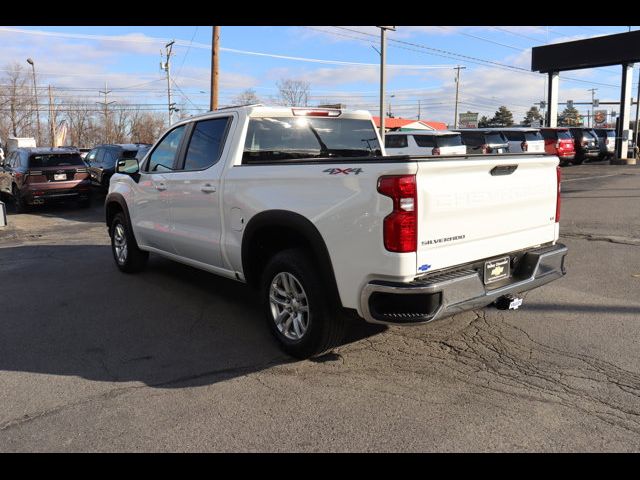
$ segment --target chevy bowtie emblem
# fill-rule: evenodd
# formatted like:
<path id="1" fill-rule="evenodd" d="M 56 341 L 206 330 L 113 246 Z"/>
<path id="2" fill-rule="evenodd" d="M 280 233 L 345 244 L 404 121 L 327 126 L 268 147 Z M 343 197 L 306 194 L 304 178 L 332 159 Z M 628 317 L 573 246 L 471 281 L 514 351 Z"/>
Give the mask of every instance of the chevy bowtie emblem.
<path id="1" fill-rule="evenodd" d="M 504 271 L 504 267 L 502 266 L 496 266 L 491 272 L 491 276 L 498 276 Z"/>

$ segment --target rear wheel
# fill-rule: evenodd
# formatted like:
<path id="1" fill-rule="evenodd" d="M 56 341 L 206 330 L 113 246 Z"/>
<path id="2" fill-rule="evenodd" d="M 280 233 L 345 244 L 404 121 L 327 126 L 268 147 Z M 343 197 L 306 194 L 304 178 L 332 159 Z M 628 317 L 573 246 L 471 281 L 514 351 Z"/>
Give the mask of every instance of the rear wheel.
<path id="1" fill-rule="evenodd" d="M 123 213 L 119 213 L 114 216 L 110 226 L 110 231 L 112 250 L 113 256 L 117 266 L 120 270 L 126 273 L 134 273 L 143 270 L 146 265 L 148 258 L 148 253 L 139 249 L 130 227 Z"/>
<path id="2" fill-rule="evenodd" d="M 340 344 L 344 337 L 346 322 L 338 310 L 336 304 L 332 305 L 318 277 L 314 272 L 318 271 L 305 251 L 300 249 L 292 249 L 277 253 L 269 262 L 264 272 L 261 288 L 261 296 L 268 326 L 284 351 L 294 357 L 303 359 L 324 354 Z"/>

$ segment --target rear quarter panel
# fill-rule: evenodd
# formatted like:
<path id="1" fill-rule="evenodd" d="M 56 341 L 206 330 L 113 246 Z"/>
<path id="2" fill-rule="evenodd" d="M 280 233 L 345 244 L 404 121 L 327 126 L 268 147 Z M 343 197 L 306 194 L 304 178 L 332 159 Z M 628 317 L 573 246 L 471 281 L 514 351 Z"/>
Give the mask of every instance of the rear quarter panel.
<path id="1" fill-rule="evenodd" d="M 236 271 L 242 272 L 241 250 L 243 231 L 235 229 L 231 223 L 233 208 L 236 218 L 240 211 L 247 225 L 255 214 L 270 210 L 285 210 L 300 214 L 310 220 L 319 231 L 329 251 L 343 307 L 359 309 L 359 297 L 362 287 L 372 278 L 389 278 L 409 280 L 415 277 L 416 253 L 397 254 L 386 251 L 383 244 L 383 220 L 392 210 L 392 200 L 377 193 L 377 180 L 382 175 L 416 174 L 417 168 L 416 162 L 390 163 L 354 163 L 342 162 L 336 164 L 292 165 L 251 165 L 230 167 L 225 177 L 223 198 L 224 220 L 223 235 L 228 267 Z"/>

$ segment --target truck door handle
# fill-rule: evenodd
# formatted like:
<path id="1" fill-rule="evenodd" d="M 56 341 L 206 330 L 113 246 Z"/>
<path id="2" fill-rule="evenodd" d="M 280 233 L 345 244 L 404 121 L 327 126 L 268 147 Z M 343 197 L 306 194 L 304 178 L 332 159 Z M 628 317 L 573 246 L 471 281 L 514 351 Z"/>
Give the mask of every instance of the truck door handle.
<path id="1" fill-rule="evenodd" d="M 160 191 L 164 191 L 167 188 L 165 183 L 164 182 L 160 182 L 155 184 L 155 188 Z"/>
<path id="2" fill-rule="evenodd" d="M 216 187 L 212 185 L 207 183 L 208 184 L 203 185 L 201 189 L 202 192 L 207 193 L 212 193 L 216 192 Z"/>

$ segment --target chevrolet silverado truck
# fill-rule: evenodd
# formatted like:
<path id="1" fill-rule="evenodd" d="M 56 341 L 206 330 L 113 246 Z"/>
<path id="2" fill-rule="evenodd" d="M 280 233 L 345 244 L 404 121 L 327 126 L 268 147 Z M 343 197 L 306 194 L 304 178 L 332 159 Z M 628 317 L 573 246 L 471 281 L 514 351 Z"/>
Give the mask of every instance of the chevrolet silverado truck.
<path id="1" fill-rule="evenodd" d="M 318 355 L 340 344 L 347 320 L 355 315 L 369 322 L 396 325 L 415 325 L 496 302 L 515 309 L 522 300 L 516 295 L 564 276 L 567 248 L 559 243 L 560 175 L 558 156 L 535 154 L 428 156 L 386 156 L 369 112 L 253 105 L 219 110 L 182 120 L 169 128 L 142 159 L 119 160 L 105 203 L 107 224 L 116 266 L 125 273 L 142 271 L 150 252 L 258 288 L 268 325 L 285 352 L 300 359 Z"/>

